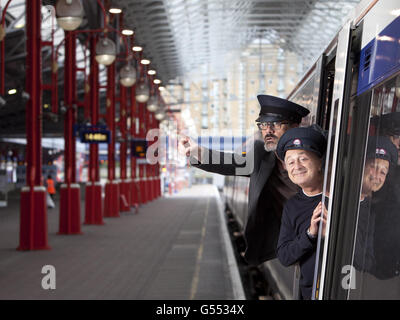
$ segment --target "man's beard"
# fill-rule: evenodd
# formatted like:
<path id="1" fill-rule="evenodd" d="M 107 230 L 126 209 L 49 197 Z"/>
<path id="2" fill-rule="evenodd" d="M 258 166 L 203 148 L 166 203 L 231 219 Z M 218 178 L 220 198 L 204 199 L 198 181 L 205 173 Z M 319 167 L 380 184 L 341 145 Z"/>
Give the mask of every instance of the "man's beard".
<path id="1" fill-rule="evenodd" d="M 268 146 L 266 142 L 264 145 L 264 148 L 267 152 L 276 151 L 277 147 L 277 144 L 273 144 L 269 143 Z"/>
<path id="2" fill-rule="evenodd" d="M 264 142 L 264 148 L 267 152 L 276 151 L 277 147 L 277 143 L 273 142 L 269 141 L 271 142 L 267 142 L 266 143 L 265 138 L 270 137 L 278 139 L 277 138 L 277 137 L 271 134 L 266 136 L 265 135 Z"/>

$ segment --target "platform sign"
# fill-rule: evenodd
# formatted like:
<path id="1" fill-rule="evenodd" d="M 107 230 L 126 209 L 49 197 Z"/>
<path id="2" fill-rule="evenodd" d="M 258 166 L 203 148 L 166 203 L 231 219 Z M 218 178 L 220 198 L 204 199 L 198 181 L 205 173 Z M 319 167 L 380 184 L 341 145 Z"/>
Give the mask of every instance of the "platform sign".
<path id="1" fill-rule="evenodd" d="M 101 129 L 86 129 L 80 131 L 80 138 L 82 143 L 109 143 L 110 141 L 110 132 L 109 130 Z"/>
<path id="2" fill-rule="evenodd" d="M 131 142 L 131 156 L 137 158 L 142 159 L 146 158 L 146 154 L 148 146 L 148 142 L 144 139 L 133 139 Z"/>

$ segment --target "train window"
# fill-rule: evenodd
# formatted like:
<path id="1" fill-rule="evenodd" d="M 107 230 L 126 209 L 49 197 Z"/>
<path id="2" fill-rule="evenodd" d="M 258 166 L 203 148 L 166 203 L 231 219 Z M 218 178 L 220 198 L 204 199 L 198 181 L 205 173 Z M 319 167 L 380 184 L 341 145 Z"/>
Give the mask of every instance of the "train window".
<path id="1" fill-rule="evenodd" d="M 349 299 L 400 299 L 400 232 L 400 200 L 398 196 L 400 192 L 400 163 L 398 159 L 400 147 L 400 74 L 373 90 L 372 95 L 368 141 L 365 155 L 360 202 L 358 212 L 356 230 L 354 237 L 352 264 L 356 270 L 354 285 L 349 291 Z"/>

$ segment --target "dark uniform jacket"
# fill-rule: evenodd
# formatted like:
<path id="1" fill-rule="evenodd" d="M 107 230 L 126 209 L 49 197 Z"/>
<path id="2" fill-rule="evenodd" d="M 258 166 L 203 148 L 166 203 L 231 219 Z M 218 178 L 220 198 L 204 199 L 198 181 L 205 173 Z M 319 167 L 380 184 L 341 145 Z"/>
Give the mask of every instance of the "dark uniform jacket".
<path id="1" fill-rule="evenodd" d="M 248 152 L 253 152 L 254 160 L 254 167 L 245 175 L 250 177 L 248 208 L 248 220 L 245 229 L 245 237 L 247 248 L 245 254 L 246 261 L 250 264 L 256 265 L 276 257 L 276 250 L 280 227 L 280 217 L 272 214 L 263 205 L 259 205 L 260 200 L 260 196 L 276 164 L 276 156 L 274 152 L 269 152 L 265 151 L 263 141 L 255 140 L 253 149 Z M 233 154 L 231 164 L 224 164 L 224 157 L 227 155 L 222 152 L 210 151 L 208 164 L 196 164 L 197 160 L 192 157 L 190 161 L 193 166 L 207 171 L 224 175 L 237 175 L 236 168 L 244 166 L 233 162 Z M 263 193 L 262 204 L 272 202 L 268 198 L 268 193 Z M 220 159 L 220 164 L 212 164 L 211 158 Z"/>
<path id="2" fill-rule="evenodd" d="M 310 226 L 313 212 L 322 198 L 322 194 L 311 196 L 306 195 L 301 191 L 286 202 L 283 212 L 282 222 L 277 249 L 278 258 L 283 266 L 289 266 L 299 262 L 300 268 L 300 280 L 299 282 L 301 294 L 303 299 L 311 299 L 313 279 L 316 256 L 316 239 L 310 239 L 307 234 L 307 230 Z"/>

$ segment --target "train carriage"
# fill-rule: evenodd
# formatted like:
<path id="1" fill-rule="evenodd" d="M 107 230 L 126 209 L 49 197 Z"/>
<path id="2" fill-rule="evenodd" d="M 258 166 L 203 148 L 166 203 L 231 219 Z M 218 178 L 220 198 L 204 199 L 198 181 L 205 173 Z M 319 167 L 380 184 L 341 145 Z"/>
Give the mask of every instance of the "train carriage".
<path id="1" fill-rule="evenodd" d="M 348 17 L 347 21 L 316 62 L 309 70 L 287 98 L 310 109 L 310 115 L 300 125 L 318 124 L 328 133 L 328 146 L 324 175 L 324 195 L 329 195 L 327 227 L 325 236 L 319 233 L 312 299 L 400 299 L 400 199 L 399 194 L 400 162 L 392 163 L 381 175 L 381 184 L 373 189 L 368 199 L 370 206 L 361 212 L 364 186 L 368 175 L 366 156 L 368 142 L 372 136 L 386 136 L 399 151 L 400 147 L 400 0 L 372 1 L 361 2 Z M 296 266 L 285 268 L 275 259 L 259 266 L 279 296 L 284 299 L 298 299 L 298 270 Z M 226 177 L 224 190 L 227 205 L 243 228 L 247 218 L 247 207 L 248 177 Z M 361 240 L 360 231 L 365 222 L 371 227 L 363 235 L 373 242 L 375 264 L 373 270 L 355 266 L 356 242 Z"/>

